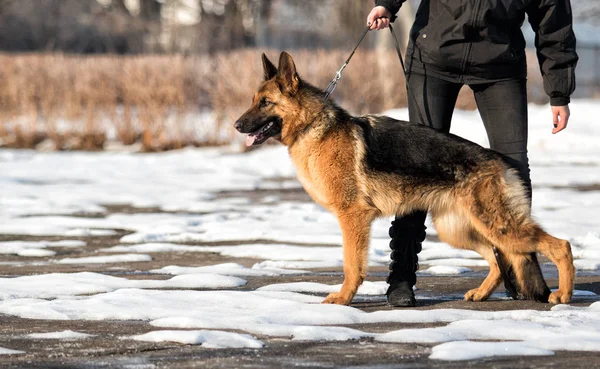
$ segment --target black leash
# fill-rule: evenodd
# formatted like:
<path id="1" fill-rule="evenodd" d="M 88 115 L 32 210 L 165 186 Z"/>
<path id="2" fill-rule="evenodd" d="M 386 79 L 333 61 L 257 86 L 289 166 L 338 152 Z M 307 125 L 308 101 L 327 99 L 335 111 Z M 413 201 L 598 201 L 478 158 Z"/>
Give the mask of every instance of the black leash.
<path id="1" fill-rule="evenodd" d="M 409 84 L 410 75 L 407 73 L 404 62 L 402 56 L 401 49 L 398 40 L 390 22 L 389 26 L 391 34 L 392 34 L 395 46 L 400 62 L 406 82 L 406 86 L 407 92 L 410 96 L 415 102 L 417 101 Z M 422 123 L 427 125 L 428 120 L 425 120 L 419 104 L 417 104 L 417 112 Z"/>
<path id="2" fill-rule="evenodd" d="M 350 61 L 359 46 L 367 34 L 369 30 L 370 26 L 367 26 L 359 40 L 357 44 L 354 48 L 351 53 L 342 66 L 336 73 L 335 77 L 333 79 L 329 84 L 326 90 L 325 100 L 327 100 L 331 94 L 335 89 L 339 80 L 341 79 L 343 70 L 344 70 Z"/>
<path id="3" fill-rule="evenodd" d="M 362 42 L 366 35 L 370 31 L 370 26 L 367 26 L 363 32 L 357 44 L 354 48 L 351 53 L 342 66 L 336 73 L 333 79 L 329 84 L 325 92 L 326 92 L 324 100 L 327 100 L 331 94 L 335 89 L 338 83 L 342 76 L 342 72 L 346 67 L 355 53 L 357 49 Z M 410 77 L 407 73 L 402 55 L 401 48 L 395 33 L 390 22 L 389 28 L 393 38 L 396 51 L 402 68 L 403 74 L 405 78 L 406 83 L 407 91 L 411 98 L 415 101 L 417 101 L 412 91 L 409 86 L 408 82 Z M 420 107 L 419 106 L 417 110 L 422 123 L 425 124 L 429 121 L 425 120 Z"/>
<path id="4" fill-rule="evenodd" d="M 405 78 L 406 79 L 407 74 L 406 70 L 402 56 L 401 49 L 398 40 L 394 31 L 391 22 L 388 26 L 393 37 L 394 42 L 395 46 L 401 65 Z"/>
<path id="5" fill-rule="evenodd" d="M 336 73 L 333 79 L 329 84 L 326 90 L 325 100 L 327 100 L 331 94 L 335 89 L 340 79 L 341 79 L 343 70 L 345 69 L 358 48 L 369 31 L 371 26 L 367 26 L 363 32 L 358 42 L 354 48 L 351 53 L 342 66 Z M 394 40 L 395 46 L 401 65 L 403 73 L 406 80 L 406 71 L 399 43 L 396 36 L 391 24 L 389 24 L 389 28 Z"/>

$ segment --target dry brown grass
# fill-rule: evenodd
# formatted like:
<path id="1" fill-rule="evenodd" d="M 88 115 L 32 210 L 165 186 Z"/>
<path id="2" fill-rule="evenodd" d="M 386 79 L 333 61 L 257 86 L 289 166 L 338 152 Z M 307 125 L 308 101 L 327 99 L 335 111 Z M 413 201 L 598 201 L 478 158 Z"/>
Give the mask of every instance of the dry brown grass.
<path id="1" fill-rule="evenodd" d="M 99 150 L 111 139 L 126 145 L 140 143 L 143 150 L 152 151 L 172 149 L 190 145 L 211 145 L 226 144 L 238 138 L 231 129 L 233 121 L 249 106 L 250 100 L 262 76 L 261 51 L 250 49 L 211 56 L 87 56 L 52 54 L 0 55 L 0 146 L 34 148 L 44 141 L 44 148 L 51 146 L 58 150 L 74 149 Z M 346 69 L 333 97 L 339 104 L 355 114 L 374 113 L 406 105 L 406 94 L 403 76 L 394 51 L 377 53 L 371 50 L 359 50 Z M 348 51 L 297 50 L 292 52 L 301 76 L 306 80 L 324 89 L 347 56 Z M 458 107 L 475 108 L 469 93 L 463 93 Z M 210 122 L 197 122 L 202 110 L 212 111 L 213 116 Z M 276 63 L 279 51 L 271 50 L 266 53 Z"/>
<path id="2" fill-rule="evenodd" d="M 206 83 L 206 75 L 201 75 L 202 65 L 211 61 L 179 56 L 154 56 L 132 57 L 99 56 L 94 57 L 38 54 L 34 55 L 0 55 L 0 82 L 4 87 L 0 92 L 0 109 L 2 113 L 0 124 L 0 136 L 5 146 L 33 147 L 42 136 L 51 140 L 58 149 L 79 149 L 94 150 L 101 149 L 110 133 L 117 140 L 127 145 L 140 141 L 145 150 L 157 150 L 180 147 L 202 141 L 182 131 L 179 117 L 182 113 L 200 109 L 201 92 L 198 87 Z"/>

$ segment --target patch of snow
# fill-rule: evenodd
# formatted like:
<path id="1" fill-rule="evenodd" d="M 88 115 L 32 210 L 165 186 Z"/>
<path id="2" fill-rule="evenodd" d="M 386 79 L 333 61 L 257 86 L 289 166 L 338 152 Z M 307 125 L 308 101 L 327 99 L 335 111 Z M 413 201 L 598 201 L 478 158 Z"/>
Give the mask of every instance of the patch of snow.
<path id="1" fill-rule="evenodd" d="M 600 234 L 594 232 L 590 232 L 582 237 L 574 237 L 571 241 L 572 250 L 574 259 L 574 263 L 577 270 L 594 271 L 600 270 Z"/>
<path id="2" fill-rule="evenodd" d="M 327 293 L 338 292 L 341 288 L 342 284 L 332 285 L 310 282 L 295 282 L 293 283 L 284 283 L 268 285 L 258 288 L 257 291 L 279 291 L 298 292 L 321 293 Z M 359 288 L 357 294 L 362 295 L 384 295 L 388 287 L 388 285 L 385 281 L 377 282 L 364 281 L 362 285 Z"/>
<path id="3" fill-rule="evenodd" d="M 24 249 L 17 252 L 16 251 L 16 255 L 20 256 L 29 257 L 40 257 L 53 256 L 57 253 L 51 250 L 33 249 Z"/>
<path id="4" fill-rule="evenodd" d="M 26 335 L 26 337 L 36 339 L 48 339 L 69 340 L 74 340 L 83 339 L 96 336 L 94 335 L 77 332 L 70 330 L 65 330 L 63 331 L 54 332 L 38 333 L 34 333 Z"/>
<path id="5" fill-rule="evenodd" d="M 200 345 L 203 347 L 216 349 L 223 348 L 262 348 L 264 343 L 247 334 L 241 334 L 229 332 L 204 330 L 190 330 L 186 331 L 168 330 L 161 330 L 123 338 L 140 341 L 153 342 L 176 342 L 185 344 Z"/>
<path id="6" fill-rule="evenodd" d="M 432 259 L 423 261 L 419 260 L 419 264 L 425 265 L 436 266 L 441 266 L 464 267 L 488 267 L 489 265 L 487 261 L 483 259 L 473 259 L 451 258 L 446 259 Z"/>
<path id="7" fill-rule="evenodd" d="M 21 298 L 31 298 L 40 299 L 55 298 L 61 296 L 69 296 L 93 294 L 112 291 L 125 288 L 143 288 L 147 289 L 176 288 L 232 288 L 245 285 L 246 281 L 236 277 L 213 274 L 201 274 L 176 276 L 167 280 L 132 280 L 95 273 L 85 272 L 68 274 L 58 273 L 27 276 L 12 278 L 0 278 L 0 301 Z"/>
<path id="8" fill-rule="evenodd" d="M 160 269 L 150 270 L 151 273 L 176 275 L 195 274 L 212 273 L 221 275 L 238 276 L 268 276 L 295 275 L 309 273 L 308 271 L 298 270 L 289 270 L 277 268 L 263 268 L 259 267 L 247 268 L 239 264 L 233 263 L 226 263 L 216 265 L 200 267 L 191 267 L 167 266 Z"/>
<path id="9" fill-rule="evenodd" d="M 554 355 L 553 351 L 525 345 L 521 342 L 484 342 L 460 341 L 458 342 L 450 342 L 433 347 L 430 359 L 451 361 L 466 360 L 472 360 L 489 357 L 506 356 L 543 356 Z"/>
<path id="10" fill-rule="evenodd" d="M 81 247 L 86 245 L 86 243 L 82 241 L 70 240 L 65 240 L 61 241 L 57 241 L 53 242 L 49 241 L 10 241 L 0 242 L 0 254 L 12 254 L 20 256 L 33 257 L 55 256 L 56 252 L 49 250 L 44 250 L 45 248 L 58 247 Z"/>
<path id="11" fill-rule="evenodd" d="M 99 264 L 110 263 L 133 262 L 140 262 L 151 261 L 152 259 L 151 255 L 139 254 L 122 254 L 118 255 L 102 256 L 98 256 L 75 258 L 65 258 L 56 260 L 56 263 L 61 264 Z"/>
<path id="12" fill-rule="evenodd" d="M 427 269 L 418 271 L 418 274 L 433 275 L 457 275 L 473 271 L 470 268 L 457 266 L 438 265 L 436 266 L 432 266 Z"/>
<path id="13" fill-rule="evenodd" d="M 24 351 L 8 349 L 9 348 L 0 347 L 0 355 L 6 355 L 21 354 L 25 353 Z"/>

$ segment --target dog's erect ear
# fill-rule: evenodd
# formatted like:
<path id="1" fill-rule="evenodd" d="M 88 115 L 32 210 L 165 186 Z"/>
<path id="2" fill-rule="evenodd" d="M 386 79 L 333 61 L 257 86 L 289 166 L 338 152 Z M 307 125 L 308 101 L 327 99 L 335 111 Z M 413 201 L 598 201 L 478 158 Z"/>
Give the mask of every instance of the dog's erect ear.
<path id="1" fill-rule="evenodd" d="M 277 77 L 280 83 L 283 90 L 291 93 L 295 93 L 298 89 L 299 85 L 299 77 L 297 73 L 295 65 L 291 56 L 286 52 L 282 52 L 280 56 L 279 63 L 278 72 Z"/>
<path id="2" fill-rule="evenodd" d="M 270 79 L 277 75 L 277 69 L 273 63 L 269 60 L 265 54 L 264 52 L 262 55 L 262 60 L 264 72 L 264 77 L 265 81 Z"/>

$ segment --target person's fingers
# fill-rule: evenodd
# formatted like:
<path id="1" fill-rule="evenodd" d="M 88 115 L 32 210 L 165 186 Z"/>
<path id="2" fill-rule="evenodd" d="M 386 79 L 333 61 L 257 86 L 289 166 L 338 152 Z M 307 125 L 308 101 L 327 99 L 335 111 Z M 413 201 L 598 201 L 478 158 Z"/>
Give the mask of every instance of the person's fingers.
<path id="1" fill-rule="evenodd" d="M 553 119 L 553 123 L 554 127 L 551 133 L 555 134 L 563 130 L 567 127 L 570 116 L 570 111 L 568 106 L 563 106 L 559 107 L 552 107 Z"/>
<path id="2" fill-rule="evenodd" d="M 553 128 L 552 133 L 554 134 L 558 133 L 566 128 L 566 125 L 564 123 L 560 122 L 557 126 L 558 127 Z"/>
<path id="3" fill-rule="evenodd" d="M 377 19 L 373 19 L 372 23 L 371 21 L 371 25 L 370 29 L 372 30 L 376 30 L 377 28 Z"/>
<path id="4" fill-rule="evenodd" d="M 553 128 L 552 133 L 555 134 L 559 132 L 563 129 L 562 124 L 558 123 L 560 124 L 557 124 L 557 126 Z"/>
<path id="5" fill-rule="evenodd" d="M 564 119 L 564 123 L 565 129 L 568 125 L 568 124 L 570 117 L 570 112 L 568 106 L 563 110 L 565 110 Z"/>
<path id="6" fill-rule="evenodd" d="M 389 25 L 389 18 L 383 17 L 379 18 L 378 19 L 378 30 L 382 30 L 388 27 Z"/>
<path id="7" fill-rule="evenodd" d="M 380 6 L 375 6 L 367 16 L 367 25 L 370 30 L 380 30 L 389 27 L 389 19 L 391 15 L 388 10 L 384 7 Z"/>
<path id="8" fill-rule="evenodd" d="M 390 22 L 389 23 L 389 18 L 380 18 L 381 20 L 382 25 L 382 29 L 384 29 L 388 27 Z"/>
<path id="9" fill-rule="evenodd" d="M 556 133 L 558 128 L 559 122 L 559 110 L 558 108 L 553 106 L 552 109 L 553 127 L 552 133 Z"/>
<path id="10" fill-rule="evenodd" d="M 370 30 L 375 30 L 376 28 L 376 24 L 375 20 L 369 20 L 367 24 L 368 25 Z"/>
<path id="11" fill-rule="evenodd" d="M 371 11 L 367 17 L 367 25 L 371 27 L 370 28 L 371 30 L 376 29 L 377 24 L 376 20 L 382 16 L 382 12 L 381 7 L 376 7 L 371 10 Z"/>
<path id="12" fill-rule="evenodd" d="M 373 8 L 367 17 L 367 26 L 369 26 L 371 30 L 373 30 L 375 25 L 374 22 L 377 17 L 376 12 L 377 14 L 377 12 L 376 8 Z"/>

